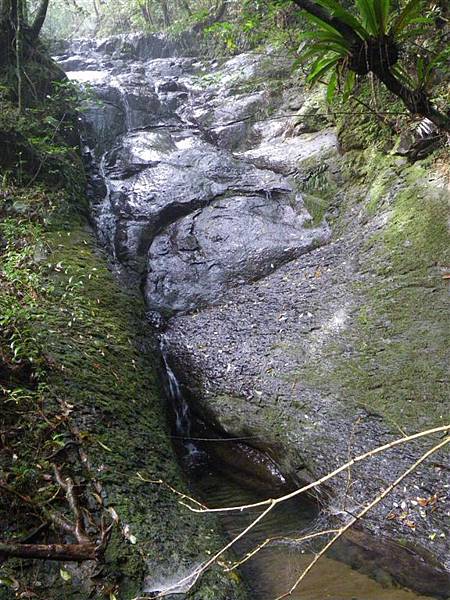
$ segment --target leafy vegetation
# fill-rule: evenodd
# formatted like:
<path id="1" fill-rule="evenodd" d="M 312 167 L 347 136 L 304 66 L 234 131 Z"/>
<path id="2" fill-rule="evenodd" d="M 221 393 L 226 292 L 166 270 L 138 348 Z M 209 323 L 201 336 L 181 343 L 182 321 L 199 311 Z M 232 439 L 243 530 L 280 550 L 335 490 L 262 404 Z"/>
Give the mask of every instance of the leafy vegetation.
<path id="1" fill-rule="evenodd" d="M 429 106 L 418 106 L 426 103 L 425 96 L 436 73 L 435 69 L 444 68 L 450 56 L 450 44 L 441 48 L 437 43 L 429 47 L 421 46 L 418 41 L 424 42 L 434 26 L 440 12 L 436 5 L 424 13 L 425 3 L 421 0 L 408 0 L 399 11 L 387 0 L 355 0 L 357 15 L 345 9 L 335 0 L 317 0 L 317 4 L 324 7 L 332 19 L 306 12 L 305 16 L 308 21 L 315 25 L 314 29 L 301 34 L 302 41 L 308 42 L 300 54 L 303 60 L 314 58 L 307 80 L 313 84 L 327 79 L 327 97 L 331 102 L 337 89 L 342 91 L 344 99 L 348 98 L 354 88 L 357 77 L 372 72 L 401 98 L 412 112 L 429 112 L 428 117 L 432 120 L 436 119 L 438 125 L 445 127 L 446 119 L 444 113 L 441 120 Z M 404 67 L 399 61 L 411 39 L 414 46 L 413 56 L 417 64 L 412 68 L 412 60 L 404 60 Z"/>

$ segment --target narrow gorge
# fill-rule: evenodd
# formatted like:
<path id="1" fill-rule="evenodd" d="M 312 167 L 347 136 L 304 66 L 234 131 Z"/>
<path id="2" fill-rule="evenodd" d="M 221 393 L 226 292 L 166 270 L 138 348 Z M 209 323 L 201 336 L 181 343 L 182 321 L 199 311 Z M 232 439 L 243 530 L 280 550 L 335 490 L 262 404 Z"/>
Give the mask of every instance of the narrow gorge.
<path id="1" fill-rule="evenodd" d="M 399 148 L 375 149 L 368 141 L 372 133 L 361 119 L 341 116 L 337 129 L 320 93 L 312 93 L 292 70 L 292 60 L 274 48 L 221 59 L 206 58 L 190 47 L 157 35 L 132 34 L 100 40 L 82 40 L 60 45 L 56 58 L 71 80 L 81 83 L 85 95 L 81 127 L 89 184 L 90 218 L 122 286 L 143 293 L 151 338 L 163 355 L 169 396 L 183 398 L 174 437 L 185 438 L 180 455 L 202 453 L 236 479 L 251 480 L 260 498 L 292 489 L 323 476 L 355 456 L 408 433 L 443 425 L 447 416 L 448 312 L 446 281 L 448 174 L 444 164 L 411 163 Z M 448 466 L 438 460 L 421 466 L 362 522 L 358 522 L 336 553 L 338 558 L 385 584 L 399 584 L 427 597 L 447 598 L 450 587 L 448 541 Z M 285 516 L 290 529 L 299 510 L 303 529 L 339 526 L 399 475 L 428 447 L 418 440 L 357 465 L 321 486 L 305 505 L 291 507 Z M 152 562 L 146 592 L 156 593 L 185 576 L 202 561 L 194 548 L 179 555 L 163 550 L 163 569 Z M 226 584 L 214 580 L 212 593 L 201 579 L 188 596 L 200 600 L 240 597 L 238 578 L 222 575 Z M 282 576 L 273 594 L 285 592 L 294 573 Z M 268 561 L 279 570 L 286 559 L 278 548 Z M 388 590 L 386 598 L 420 598 L 411 592 Z M 358 577 L 343 564 L 336 579 Z M 361 598 L 382 598 L 382 587 L 361 594 Z M 250 591 L 250 597 L 269 599 L 267 584 L 264 592 Z M 218 487 L 213 483 L 198 486 L 201 495 Z M 438 498 L 425 508 L 416 498 Z M 318 577 L 326 578 L 326 568 L 318 566 Z M 225 501 L 229 490 L 214 501 Z M 223 524 L 232 532 L 237 524 Z"/>
<path id="2" fill-rule="evenodd" d="M 0 600 L 450 600 L 450 395 L 449 391 L 450 11 L 448 0 L 17 0 L 0 0 Z"/>

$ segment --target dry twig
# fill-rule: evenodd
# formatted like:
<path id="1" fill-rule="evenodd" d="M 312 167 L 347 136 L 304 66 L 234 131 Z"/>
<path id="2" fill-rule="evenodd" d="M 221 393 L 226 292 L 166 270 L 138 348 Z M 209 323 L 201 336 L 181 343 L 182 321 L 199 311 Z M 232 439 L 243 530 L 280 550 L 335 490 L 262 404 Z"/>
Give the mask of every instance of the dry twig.
<path id="1" fill-rule="evenodd" d="M 392 448 L 402 444 L 408 443 L 417 439 L 437 433 L 442 433 L 450 430 L 450 424 L 438 427 L 400 438 L 357 456 L 321 478 L 288 494 L 275 499 L 271 498 L 251 504 L 220 508 L 212 508 L 200 509 L 192 507 L 187 507 L 193 512 L 220 512 L 239 511 L 266 506 L 273 503 L 275 505 L 284 502 L 321 485 L 332 478 L 356 464 Z"/>
<path id="2" fill-rule="evenodd" d="M 337 533 L 340 529 L 328 529 L 309 534 L 304 535 L 298 538 L 290 538 L 283 536 L 277 536 L 265 539 L 264 541 L 246 554 L 241 560 L 237 561 L 228 567 L 223 570 L 227 572 L 234 570 L 246 562 L 254 556 L 270 543 L 276 541 L 289 541 L 298 543 L 319 537 L 321 537 L 333 533 Z"/>
<path id="3" fill-rule="evenodd" d="M 426 452 L 410 467 L 405 471 L 381 493 L 343 527 L 339 529 L 335 536 L 327 543 L 304 570 L 289 591 L 277 597 L 275 600 L 281 600 L 291 595 L 301 582 L 317 563 L 336 542 L 359 520 L 365 516 L 368 512 L 382 501 L 396 487 L 421 464 L 429 457 L 441 449 L 450 442 L 450 437 L 449 436 Z"/>
<path id="4" fill-rule="evenodd" d="M 203 573 L 237 542 L 256 526 L 277 504 L 284 502 L 320 485 L 352 466 L 373 456 L 402 444 L 434 434 L 450 431 L 450 424 L 442 426 L 434 428 L 403 437 L 369 451 L 354 458 L 325 476 L 297 490 L 276 499 L 272 498 L 252 504 L 242 505 L 225 508 L 193 508 L 183 502 L 179 502 L 188 507 L 191 511 L 199 513 L 241 511 L 259 507 L 268 507 L 257 517 L 240 533 L 204 563 L 196 568 L 193 572 L 165 590 L 155 596 L 161 598 L 169 594 L 181 585 L 194 581 Z M 406 477 L 412 472 L 428 457 L 450 442 L 448 435 L 442 442 L 428 451 L 362 511 L 337 532 L 333 538 L 321 551 L 305 570 L 290 591 L 275 600 L 279 600 L 291 594 L 300 582 L 326 552 L 355 522 L 363 517 L 377 504 L 382 500 Z M 189 497 L 176 491 L 177 494 L 185 498 Z M 145 596 L 134 600 L 146 600 Z M 194 500 L 195 505 L 201 504 Z M 174 489 L 166 484 L 169 489 Z M 160 484 L 161 480 L 155 482 Z"/>
<path id="5" fill-rule="evenodd" d="M 190 496 L 178 490 L 163 480 L 160 479 L 156 480 L 152 480 L 144 478 L 138 471 L 137 476 L 142 482 L 154 484 L 158 485 L 162 485 L 181 498 L 180 503 L 188 508 L 192 508 L 183 501 L 188 500 L 197 506 L 204 511 L 208 511 L 208 507 L 201 503 L 197 500 Z"/>

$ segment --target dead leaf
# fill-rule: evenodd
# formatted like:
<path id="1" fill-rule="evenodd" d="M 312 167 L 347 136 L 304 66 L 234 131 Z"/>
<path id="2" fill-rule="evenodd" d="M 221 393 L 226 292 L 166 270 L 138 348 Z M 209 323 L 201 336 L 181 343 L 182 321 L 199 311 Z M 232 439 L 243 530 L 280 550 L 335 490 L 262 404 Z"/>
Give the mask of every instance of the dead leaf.
<path id="1" fill-rule="evenodd" d="M 437 494 L 435 494 L 427 498 L 417 497 L 417 501 L 418 503 L 421 507 L 425 507 L 436 504 L 438 500 Z"/>

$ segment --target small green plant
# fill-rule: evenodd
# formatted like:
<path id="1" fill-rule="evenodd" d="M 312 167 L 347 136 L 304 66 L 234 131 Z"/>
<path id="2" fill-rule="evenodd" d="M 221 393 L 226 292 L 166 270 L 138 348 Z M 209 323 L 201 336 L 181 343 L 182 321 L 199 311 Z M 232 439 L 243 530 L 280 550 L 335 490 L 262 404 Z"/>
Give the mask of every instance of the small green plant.
<path id="1" fill-rule="evenodd" d="M 418 46 L 422 54 L 417 57 L 417 50 L 409 54 L 410 62 L 406 51 L 410 42 L 416 48 L 418 40 L 431 32 L 435 17 L 433 11 L 426 13 L 424 0 L 408 0 L 399 11 L 391 4 L 391 0 L 354 0 L 357 15 L 346 9 L 336 0 L 316 0 L 312 3 L 307 3 L 303 0 L 292 0 L 305 11 L 305 18 L 316 27 L 299 35 L 301 40 L 308 43 L 301 48 L 300 55 L 303 61 L 313 60 L 306 80 L 312 84 L 320 82 L 327 85 L 327 98 L 331 103 L 338 88 L 346 100 L 354 88 L 357 76 L 365 76 L 370 72 L 387 87 L 389 91 L 401 99 L 410 112 L 427 118 L 440 128 L 450 131 L 450 120 L 444 110 L 437 109 L 432 102 L 428 88 L 433 71 L 436 67 L 444 65 L 450 55 L 450 45 L 429 51 L 423 46 Z M 404 65 L 411 66 L 412 62 L 417 63 L 414 76 L 408 76 Z"/>

